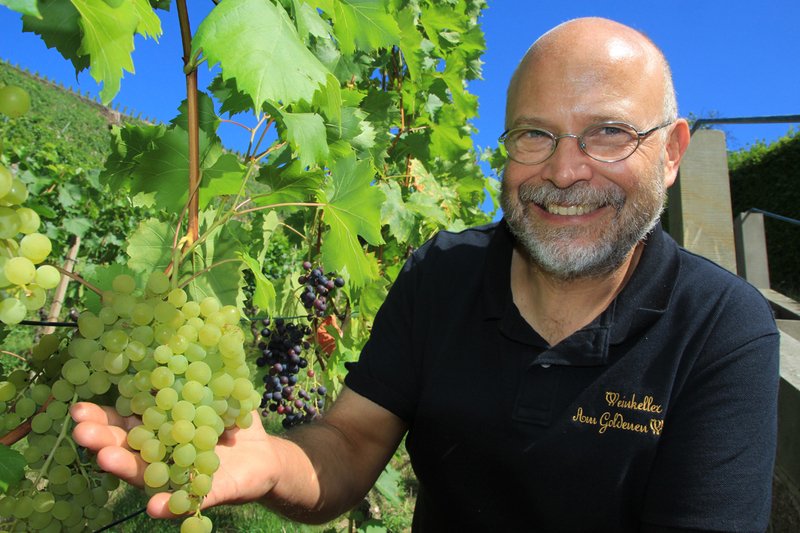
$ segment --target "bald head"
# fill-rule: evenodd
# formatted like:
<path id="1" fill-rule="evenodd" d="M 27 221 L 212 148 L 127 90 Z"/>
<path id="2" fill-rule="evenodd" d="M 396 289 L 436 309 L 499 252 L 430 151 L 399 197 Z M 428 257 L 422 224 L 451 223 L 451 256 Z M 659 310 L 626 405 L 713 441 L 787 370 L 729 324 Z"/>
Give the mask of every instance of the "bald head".
<path id="1" fill-rule="evenodd" d="M 677 116 L 677 106 L 669 67 L 662 53 L 648 37 L 627 26 L 604 18 L 580 18 L 563 23 L 540 37 L 528 50 L 515 71 L 508 88 L 506 115 L 506 128 L 513 127 L 520 109 L 525 108 L 545 89 L 564 95 L 579 94 L 584 91 L 604 92 L 607 100 L 627 98 L 630 105 L 649 106 L 654 99 L 659 107 L 657 121 L 674 120 Z M 619 120 L 628 119 L 639 127 L 629 116 L 610 117 Z M 603 109 L 596 109 L 600 116 Z"/>

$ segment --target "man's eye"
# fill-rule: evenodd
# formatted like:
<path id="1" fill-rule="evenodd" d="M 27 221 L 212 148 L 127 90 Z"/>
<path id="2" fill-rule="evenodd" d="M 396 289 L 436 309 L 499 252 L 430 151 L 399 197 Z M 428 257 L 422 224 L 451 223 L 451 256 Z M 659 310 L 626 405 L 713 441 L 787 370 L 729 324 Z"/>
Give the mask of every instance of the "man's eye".
<path id="1" fill-rule="evenodd" d="M 539 139 L 550 138 L 550 135 L 545 131 L 537 129 L 531 129 L 520 132 L 519 137 L 520 139 L 529 140 L 535 140 Z"/>
<path id="2" fill-rule="evenodd" d="M 613 126 L 604 126 L 599 128 L 589 135 L 610 136 L 626 134 L 628 133 L 625 130 L 619 127 Z"/>

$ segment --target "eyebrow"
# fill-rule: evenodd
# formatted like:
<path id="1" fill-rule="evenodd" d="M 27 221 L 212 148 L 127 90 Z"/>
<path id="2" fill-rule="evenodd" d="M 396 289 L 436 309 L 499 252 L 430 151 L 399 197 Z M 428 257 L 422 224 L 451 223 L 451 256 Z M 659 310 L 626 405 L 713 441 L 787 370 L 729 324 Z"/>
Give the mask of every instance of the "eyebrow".
<path id="1" fill-rule="evenodd" d="M 513 129 L 531 126 L 544 129 L 551 131 L 555 130 L 554 125 L 545 119 L 534 116 L 521 116 L 516 118 L 508 129 Z M 634 125 L 629 120 L 606 114 L 596 114 L 585 117 L 586 123 L 586 127 L 596 124 L 610 122 L 619 122 Z"/>

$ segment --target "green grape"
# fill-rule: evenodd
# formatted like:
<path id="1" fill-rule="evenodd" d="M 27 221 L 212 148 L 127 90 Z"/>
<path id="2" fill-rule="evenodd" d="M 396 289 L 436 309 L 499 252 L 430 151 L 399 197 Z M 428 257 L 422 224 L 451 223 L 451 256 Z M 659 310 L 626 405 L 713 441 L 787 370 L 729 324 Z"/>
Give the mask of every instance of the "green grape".
<path id="1" fill-rule="evenodd" d="M 188 322 L 182 326 L 177 330 L 177 334 L 182 336 L 186 338 L 190 343 L 194 343 L 197 339 L 198 333 L 198 329 L 191 323 Z"/>
<path id="2" fill-rule="evenodd" d="M 154 333 L 152 328 L 148 325 L 143 325 L 133 329 L 130 334 L 130 338 L 142 344 L 145 348 L 153 342 L 154 338 Z"/>
<path id="3" fill-rule="evenodd" d="M 191 422 L 195 418 L 196 409 L 193 403 L 185 400 L 179 400 L 172 408 L 172 421 L 185 420 Z"/>
<path id="4" fill-rule="evenodd" d="M 135 339 L 131 333 L 131 339 L 126 346 L 124 352 L 131 362 L 135 362 L 143 360 L 147 353 L 147 348 L 144 343 L 139 340 Z"/>
<path id="5" fill-rule="evenodd" d="M 19 227 L 19 232 L 26 234 L 31 234 L 37 231 L 41 224 L 41 220 L 37 212 L 32 209 L 25 207 L 20 207 L 15 210 L 20 222 Z"/>
<path id="6" fill-rule="evenodd" d="M 25 519 L 29 517 L 33 512 L 33 502 L 31 497 L 27 496 L 21 496 L 17 501 L 15 507 L 13 511 L 13 516 L 18 519 Z"/>
<path id="7" fill-rule="evenodd" d="M 174 389 L 170 388 L 164 388 L 159 390 L 155 397 L 156 406 L 164 410 L 171 410 L 175 406 L 178 401 L 179 395 Z"/>
<path id="8" fill-rule="evenodd" d="M 211 533 L 213 527 L 210 520 L 208 517 L 202 516 L 189 516 L 181 523 L 180 533 Z"/>
<path id="9" fill-rule="evenodd" d="M 9 207 L 0 207 L 0 238 L 7 239 L 12 239 L 19 233 L 21 225 L 21 220 L 17 211 Z M 2 187 L 3 175 L 4 167 L 0 166 L 0 187 Z M 11 181 L 9 181 L 9 189 Z"/>
<path id="10" fill-rule="evenodd" d="M 173 446 L 177 444 L 177 443 L 172 435 L 173 422 L 165 422 L 158 430 L 157 435 L 159 440 L 166 446 Z"/>
<path id="11" fill-rule="evenodd" d="M 43 360 L 45 359 L 57 351 L 61 342 L 61 338 L 55 334 L 47 334 L 42 336 L 37 344 L 32 349 L 32 355 L 35 360 Z"/>
<path id="12" fill-rule="evenodd" d="M 131 318 L 135 324 L 142 326 L 148 325 L 153 320 L 154 314 L 153 307 L 150 303 L 140 302 L 136 304 L 131 312 Z"/>
<path id="13" fill-rule="evenodd" d="M 213 450 L 218 441 L 218 436 L 216 430 L 210 426 L 200 426 L 195 429 L 195 433 L 192 442 L 196 449 L 200 451 Z"/>
<path id="14" fill-rule="evenodd" d="M 142 459 L 149 463 L 155 463 L 164 459 L 167 451 L 166 447 L 160 440 L 153 438 L 154 439 L 149 439 L 143 443 L 140 452 Z"/>
<path id="15" fill-rule="evenodd" d="M 201 345 L 208 347 L 216 346 L 219 342 L 222 335 L 222 331 L 219 327 L 209 324 L 205 324 L 198 332 L 198 339 Z"/>
<path id="16" fill-rule="evenodd" d="M 40 448 L 33 446 L 29 445 L 23 452 L 23 457 L 28 465 L 36 463 L 44 457 L 44 452 Z"/>
<path id="17" fill-rule="evenodd" d="M 48 405 L 45 411 L 51 419 L 56 420 L 64 419 L 67 414 L 68 410 L 68 404 L 62 401 L 51 401 Z"/>
<path id="18" fill-rule="evenodd" d="M 55 504 L 55 498 L 52 493 L 44 491 L 43 492 L 39 492 L 33 496 L 33 506 L 35 511 L 39 513 L 46 513 L 50 511 Z"/>
<path id="19" fill-rule="evenodd" d="M 69 468 L 64 465 L 56 464 L 49 470 L 48 474 L 48 478 L 51 485 L 66 485 L 69 480 L 71 476 L 71 472 Z"/>
<path id="20" fill-rule="evenodd" d="M 6 85 L 0 88 L 0 112 L 11 118 L 17 118 L 25 114 L 29 111 L 31 104 L 30 94 L 24 89 L 15 85 Z"/>
<path id="21" fill-rule="evenodd" d="M 7 193 L 0 199 L 0 204 L 7 206 L 22 205 L 28 197 L 29 193 L 24 182 L 15 177 L 12 180 L 11 186 Z"/>
<path id="22" fill-rule="evenodd" d="M 15 409 L 16 414 L 25 419 L 31 417 L 36 411 L 37 406 L 35 401 L 28 397 L 23 397 L 18 400 L 16 404 Z"/>
<path id="23" fill-rule="evenodd" d="M 153 387 L 154 388 L 159 390 L 171 387 L 175 380 L 175 376 L 172 370 L 167 367 L 162 366 L 153 370 L 150 375 L 150 380 Z"/>
<path id="24" fill-rule="evenodd" d="M 221 307 L 219 301 L 215 297 L 209 296 L 200 301 L 200 313 L 202 317 L 207 317 L 213 313 L 219 311 L 220 307 Z"/>
<path id="25" fill-rule="evenodd" d="M 172 349 L 168 345 L 164 344 L 161 344 L 155 348 L 153 353 L 153 357 L 155 361 L 161 364 L 167 364 L 171 359 L 173 355 Z"/>
<path id="26" fill-rule="evenodd" d="M 102 371 L 96 371 L 90 375 L 87 381 L 87 384 L 92 393 L 96 395 L 100 395 L 104 394 L 110 389 L 112 384 L 108 374 Z"/>
<path id="27" fill-rule="evenodd" d="M 36 433 L 46 433 L 53 425 L 53 421 L 46 413 L 42 412 L 35 415 L 31 420 L 31 430 Z"/>
<path id="28" fill-rule="evenodd" d="M 189 360 L 183 355 L 179 354 L 171 357 L 167 363 L 168 367 L 173 373 L 177 375 L 181 375 L 185 373 L 189 365 Z"/>
<path id="29" fill-rule="evenodd" d="M 129 362 L 128 357 L 123 353 L 109 352 L 105 355 L 104 362 L 104 368 L 108 373 L 113 375 L 120 374 L 128 368 Z"/>
<path id="30" fill-rule="evenodd" d="M 52 250 L 52 246 L 51 242 L 47 236 L 40 233 L 32 233 L 27 235 L 20 240 L 20 251 L 21 255 L 29 259 L 32 263 L 37 264 L 45 260 Z"/>
<path id="31" fill-rule="evenodd" d="M 114 292 L 125 294 L 131 294 L 135 291 L 136 287 L 136 283 L 135 279 L 131 276 L 127 274 L 118 274 L 112 281 L 112 288 Z"/>
<path id="32" fill-rule="evenodd" d="M 62 368 L 62 375 L 65 380 L 74 385 L 80 385 L 84 383 L 88 380 L 90 372 L 86 365 L 83 361 L 76 359 L 71 359 L 66 362 Z"/>
<path id="33" fill-rule="evenodd" d="M 25 317 L 28 311 L 24 304 L 16 298 L 7 298 L 0 302 L 0 321 L 9 325 L 19 324 Z"/>
<path id="34" fill-rule="evenodd" d="M 170 285 L 169 277 L 161 271 L 154 271 L 149 275 L 146 287 L 148 291 L 158 295 L 166 293 L 169 289 Z"/>
<path id="35" fill-rule="evenodd" d="M 132 295 L 120 293 L 115 293 L 113 297 L 112 307 L 120 317 L 124 317 L 126 318 L 131 317 L 136 304 L 136 298 Z"/>
<path id="36" fill-rule="evenodd" d="M 63 401 L 68 401 L 72 399 L 74 392 L 74 386 L 65 379 L 57 379 L 53 384 L 51 390 L 52 395 L 56 400 Z"/>
<path id="37" fill-rule="evenodd" d="M 78 316 L 78 328 L 79 332 L 84 338 L 91 339 L 97 339 L 101 336 L 105 329 L 105 326 L 101 319 L 100 319 L 90 311 L 85 311 Z"/>
<path id="38" fill-rule="evenodd" d="M 146 409 L 142 415 L 142 422 L 148 429 L 155 430 L 168 420 L 168 416 L 166 412 L 155 406 L 151 406 Z"/>
<path id="39" fill-rule="evenodd" d="M 193 342 L 188 345 L 184 354 L 188 362 L 193 362 L 200 361 L 206 359 L 207 353 L 203 347 Z"/>
<path id="40" fill-rule="evenodd" d="M 159 301 L 154 307 L 154 319 L 159 322 L 166 324 L 171 322 L 179 312 L 172 304 L 166 301 Z"/>
<path id="41" fill-rule="evenodd" d="M 70 515 L 72 508 L 71 504 L 64 500 L 57 500 L 52 509 L 52 514 L 55 519 L 59 521 L 63 521 Z"/>
<path id="42" fill-rule="evenodd" d="M 192 505 L 192 503 L 186 490 L 177 490 L 171 494 L 168 503 L 168 507 L 171 512 L 177 515 L 183 514 L 189 511 Z"/>
<path id="43" fill-rule="evenodd" d="M 208 384 L 211 378 L 212 374 L 211 370 L 207 363 L 200 361 L 190 363 L 185 372 L 186 378 L 204 385 Z"/>
<path id="44" fill-rule="evenodd" d="M 241 377 L 234 379 L 234 384 L 231 396 L 236 399 L 241 401 L 250 397 L 253 390 L 253 386 L 252 382 L 248 379 Z"/>
<path id="45" fill-rule="evenodd" d="M 67 466 L 71 464 L 77 459 L 77 455 L 74 450 L 69 446 L 64 446 L 60 446 L 55 452 L 53 456 L 54 460 L 58 464 Z"/>
<path id="46" fill-rule="evenodd" d="M 170 291 L 167 298 L 168 302 L 174 306 L 174 307 L 179 308 L 186 304 L 188 298 L 186 293 L 183 289 L 177 288 Z"/>
<path id="47" fill-rule="evenodd" d="M 4 197 L 10 190 L 12 185 L 13 178 L 13 174 L 4 166 L 0 164 L 0 198 Z"/>
<path id="48" fill-rule="evenodd" d="M 112 308 L 108 307 L 102 307 L 98 313 L 98 317 L 102 321 L 104 325 L 108 326 L 113 324 L 119 319 L 119 315 Z M 105 336 L 108 332 L 103 334 Z M 101 334 L 101 340 L 102 336 Z"/>
<path id="49" fill-rule="evenodd" d="M 88 481 L 84 476 L 79 474 L 75 474 L 70 477 L 67 484 L 70 493 L 74 495 L 87 492 L 88 487 Z"/>
<path id="50" fill-rule="evenodd" d="M 115 408 L 121 416 L 129 416 L 133 414 L 133 410 L 131 408 L 131 399 L 123 396 L 119 396 L 115 401 Z"/>
<path id="51" fill-rule="evenodd" d="M 190 485 L 190 489 L 191 493 L 201 498 L 205 496 L 210 492 L 212 485 L 212 477 L 206 474 L 196 474 L 192 480 Z"/>
<path id="52" fill-rule="evenodd" d="M 19 295 L 20 296 L 19 300 L 25 307 L 27 311 L 34 311 L 42 308 L 46 301 L 46 293 L 42 288 L 32 283 L 27 286 L 27 290 L 21 291 Z"/>
<path id="53" fill-rule="evenodd" d="M 171 337 L 168 342 L 168 345 L 174 354 L 180 354 L 184 353 L 187 348 L 189 344 L 189 340 L 182 336 L 177 333 Z"/>
<path id="54" fill-rule="evenodd" d="M 189 420 L 178 420 L 173 422 L 171 433 L 174 440 L 179 444 L 185 444 L 191 442 L 195 433 L 195 426 Z"/>
<path id="55" fill-rule="evenodd" d="M 151 372 L 149 371 L 138 371 L 134 376 L 134 385 L 138 391 L 149 391 L 151 386 L 150 376 Z"/>
<path id="56" fill-rule="evenodd" d="M 211 451 L 202 451 L 197 453 L 194 461 L 194 465 L 198 472 L 202 474 L 212 475 L 219 467 L 219 459 L 215 452 Z"/>
<path id="57" fill-rule="evenodd" d="M 147 486 L 154 488 L 164 486 L 169 480 L 169 468 L 166 463 L 160 461 L 149 464 L 145 469 L 144 474 L 144 481 Z"/>
<path id="58" fill-rule="evenodd" d="M 203 397 L 205 388 L 203 385 L 196 381 L 190 381 L 185 381 L 181 394 L 182 398 L 194 404 L 198 404 Z"/>
<path id="59" fill-rule="evenodd" d="M 189 482 L 190 478 L 190 468 L 184 467 L 174 464 L 170 465 L 170 482 L 175 485 L 180 487 L 184 485 Z"/>
<path id="60" fill-rule="evenodd" d="M 8 381 L 0 381 L 0 401 L 7 402 L 14 398 L 17 392 L 16 386 L 12 383 Z"/>
<path id="61" fill-rule="evenodd" d="M 219 417 L 211 405 L 200 405 L 195 408 L 194 418 L 192 419 L 196 426 L 212 426 Z"/>
<path id="62" fill-rule="evenodd" d="M 130 407 L 133 412 L 139 415 L 142 415 L 148 407 L 155 405 L 155 398 L 147 391 L 140 391 L 131 398 L 130 403 Z"/>
<path id="63" fill-rule="evenodd" d="M 138 425 L 131 429 L 128 433 L 127 438 L 127 442 L 130 447 L 135 450 L 140 450 L 144 442 L 154 438 L 155 436 L 154 432 L 142 425 Z"/>
<path id="64" fill-rule="evenodd" d="M 239 353 L 243 351 L 242 341 L 235 335 L 230 333 L 225 333 L 220 338 L 218 342 L 219 352 L 225 357 L 234 357 L 239 355 Z"/>
<path id="65" fill-rule="evenodd" d="M 187 301 L 181 308 L 181 313 L 188 319 L 199 317 L 200 313 L 200 306 L 198 302 L 192 301 Z"/>
<path id="66" fill-rule="evenodd" d="M 194 462 L 197 454 L 196 450 L 192 444 L 188 442 L 184 443 L 180 443 L 172 450 L 172 458 L 175 464 L 185 467 L 191 466 Z"/>

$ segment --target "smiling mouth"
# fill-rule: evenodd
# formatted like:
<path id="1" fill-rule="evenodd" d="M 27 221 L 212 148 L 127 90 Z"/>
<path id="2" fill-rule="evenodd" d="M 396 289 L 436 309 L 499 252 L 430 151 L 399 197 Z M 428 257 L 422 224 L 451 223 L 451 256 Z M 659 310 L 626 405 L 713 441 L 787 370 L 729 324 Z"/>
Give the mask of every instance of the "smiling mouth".
<path id="1" fill-rule="evenodd" d="M 544 205 L 539 205 L 549 213 L 564 216 L 580 216 L 598 209 L 601 206 L 593 205 L 569 205 L 567 206 L 555 204 L 548 204 Z"/>

